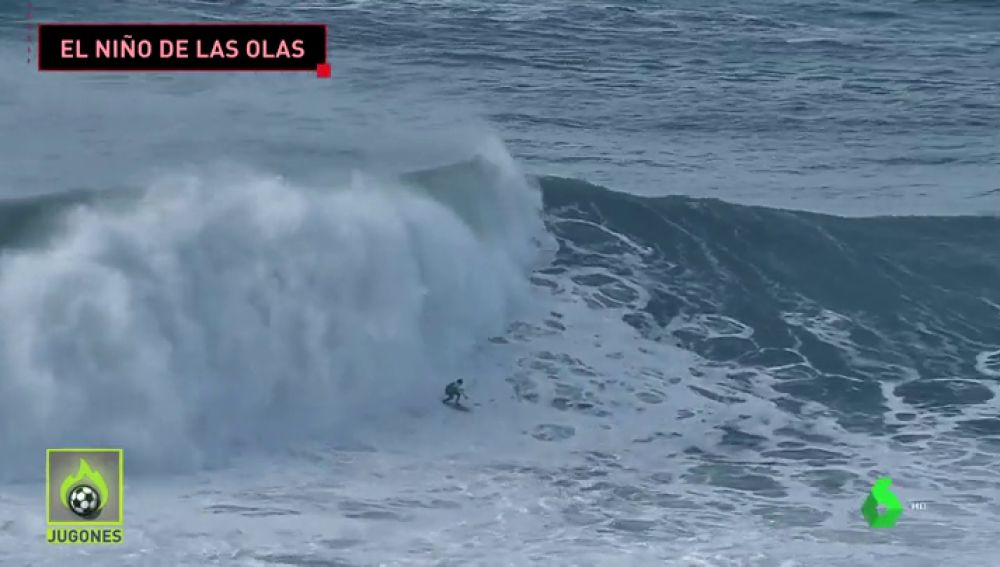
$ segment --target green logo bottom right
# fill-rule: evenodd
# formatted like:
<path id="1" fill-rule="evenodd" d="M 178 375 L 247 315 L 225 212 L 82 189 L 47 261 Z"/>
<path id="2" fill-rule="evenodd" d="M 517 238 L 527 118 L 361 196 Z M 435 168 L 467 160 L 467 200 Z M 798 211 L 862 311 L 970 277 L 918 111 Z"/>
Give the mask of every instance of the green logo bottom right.
<path id="1" fill-rule="evenodd" d="M 897 497 L 890 489 L 892 482 L 891 477 L 881 477 L 873 485 L 861 508 L 861 513 L 871 528 L 890 528 L 895 525 L 903 511 L 902 505 Z"/>

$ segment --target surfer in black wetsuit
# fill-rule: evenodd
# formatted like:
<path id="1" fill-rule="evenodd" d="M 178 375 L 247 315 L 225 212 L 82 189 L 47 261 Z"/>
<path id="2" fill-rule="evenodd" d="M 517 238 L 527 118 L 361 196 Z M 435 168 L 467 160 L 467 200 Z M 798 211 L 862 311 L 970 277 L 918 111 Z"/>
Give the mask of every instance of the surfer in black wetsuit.
<path id="1" fill-rule="evenodd" d="M 445 403 L 452 403 L 455 405 L 459 405 L 460 399 L 464 396 L 467 398 L 462 387 L 463 382 L 462 378 L 448 384 L 445 389 L 446 398 L 442 401 Z"/>

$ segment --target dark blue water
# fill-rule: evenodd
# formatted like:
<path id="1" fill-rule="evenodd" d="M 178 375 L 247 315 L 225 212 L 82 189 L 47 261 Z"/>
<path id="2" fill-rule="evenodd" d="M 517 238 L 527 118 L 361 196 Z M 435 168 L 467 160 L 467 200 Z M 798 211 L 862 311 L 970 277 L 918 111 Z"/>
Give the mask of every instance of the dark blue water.
<path id="1" fill-rule="evenodd" d="M 996 87 L 1000 74 L 1000 11 L 990 3 L 892 0 L 875 7 L 863 1 L 805 2 L 770 0 L 747 2 L 484 2 L 194 2 L 130 3 L 99 1 L 76 3 L 34 2 L 36 20 L 106 20 L 269 19 L 324 21 L 331 25 L 330 53 L 337 75 L 329 82 L 208 77 L 170 77 L 122 82 L 111 77 L 38 78 L 24 69 L 24 10 L 17 1 L 4 5 L 5 103 L 4 129 L 46 132 L 45 151 L 56 157 L 65 145 L 92 143 L 106 148 L 86 164 L 67 163 L 78 180 L 104 178 L 105 167 L 136 170 L 154 150 L 163 161 L 183 162 L 197 156 L 247 153 L 304 175 L 321 167 L 318 160 L 302 158 L 305 151 L 345 160 L 386 155 L 384 130 L 438 132 L 441 145 L 472 128 L 497 129 L 521 161 L 539 173 L 582 178 L 621 191 L 647 195 L 683 194 L 756 204 L 853 214 L 943 214 L 996 212 L 999 195 L 991 174 L 998 161 L 1000 107 Z M 4 178 L 18 191 L 43 190 L 48 183 L 42 164 L 29 163 L 43 148 L 9 142 L 0 150 L 22 173 Z M 155 127 L 142 112 L 151 103 L 179 117 L 146 142 L 124 141 Z M 55 85 L 74 94 L 74 104 L 39 93 Z M 280 131 L 248 145 L 254 131 Z M 414 143 L 392 153 L 414 155 Z M 193 104 L 193 95 L 216 102 Z"/>

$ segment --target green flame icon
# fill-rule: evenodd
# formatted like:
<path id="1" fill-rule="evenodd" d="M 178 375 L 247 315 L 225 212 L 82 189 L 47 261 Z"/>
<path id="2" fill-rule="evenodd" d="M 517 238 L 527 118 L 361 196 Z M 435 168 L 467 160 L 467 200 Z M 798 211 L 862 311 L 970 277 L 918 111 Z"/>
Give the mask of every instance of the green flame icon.
<path id="1" fill-rule="evenodd" d="M 99 502 L 98 510 L 103 509 L 107 500 L 108 491 L 106 482 L 100 472 L 92 469 L 85 459 L 81 458 L 77 473 L 68 476 L 62 481 L 60 496 L 63 505 L 68 508 L 69 504 L 68 500 L 70 491 L 79 483 L 90 484 L 97 492 L 100 497 Z"/>

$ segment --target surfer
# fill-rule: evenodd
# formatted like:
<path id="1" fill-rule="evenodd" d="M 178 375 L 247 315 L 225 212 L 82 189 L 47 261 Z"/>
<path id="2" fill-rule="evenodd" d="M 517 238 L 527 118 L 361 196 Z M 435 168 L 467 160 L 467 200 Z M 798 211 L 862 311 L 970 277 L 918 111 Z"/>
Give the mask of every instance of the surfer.
<path id="1" fill-rule="evenodd" d="M 446 398 L 442 401 L 445 403 L 452 403 L 457 406 L 463 396 L 467 398 L 462 387 L 463 383 L 462 378 L 448 384 L 445 389 Z"/>

